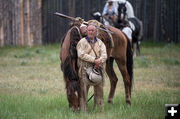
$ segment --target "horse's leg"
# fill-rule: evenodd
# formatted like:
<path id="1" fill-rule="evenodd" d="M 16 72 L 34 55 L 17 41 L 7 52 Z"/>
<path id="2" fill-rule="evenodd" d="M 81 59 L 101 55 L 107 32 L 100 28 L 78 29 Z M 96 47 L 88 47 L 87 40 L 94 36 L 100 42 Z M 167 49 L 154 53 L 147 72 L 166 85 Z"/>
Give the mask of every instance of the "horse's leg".
<path id="1" fill-rule="evenodd" d="M 115 91 L 118 79 L 115 73 L 113 68 L 113 64 L 114 58 L 110 57 L 107 61 L 106 64 L 106 71 L 109 77 L 110 81 L 110 85 L 111 85 L 108 99 L 108 103 L 111 103 L 114 96 Z"/>
<path id="2" fill-rule="evenodd" d="M 140 45 L 141 41 L 139 40 L 137 43 L 137 45 L 138 55 L 140 55 Z"/>
<path id="3" fill-rule="evenodd" d="M 125 63 L 124 59 L 120 58 L 122 59 L 115 59 L 119 69 L 120 69 L 121 73 L 123 77 L 123 80 L 125 88 L 126 102 L 127 104 L 131 104 L 130 99 L 130 79 L 126 65 L 126 61 Z"/>

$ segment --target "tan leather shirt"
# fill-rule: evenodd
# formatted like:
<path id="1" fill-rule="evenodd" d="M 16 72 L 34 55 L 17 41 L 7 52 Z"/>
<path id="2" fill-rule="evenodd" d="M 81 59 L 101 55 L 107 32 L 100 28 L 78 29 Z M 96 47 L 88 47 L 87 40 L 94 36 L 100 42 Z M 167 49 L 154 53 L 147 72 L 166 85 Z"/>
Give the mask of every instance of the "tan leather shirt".
<path id="1" fill-rule="evenodd" d="M 79 57 L 82 60 L 92 63 L 94 63 L 94 61 L 96 57 L 96 56 L 89 43 L 86 38 L 82 38 L 78 43 L 76 48 L 77 48 L 78 59 Z M 99 59 L 100 58 L 104 64 L 107 58 L 106 46 L 104 44 L 101 40 L 97 38 L 97 42 L 94 43 L 96 44 L 92 44 L 93 47 Z"/>

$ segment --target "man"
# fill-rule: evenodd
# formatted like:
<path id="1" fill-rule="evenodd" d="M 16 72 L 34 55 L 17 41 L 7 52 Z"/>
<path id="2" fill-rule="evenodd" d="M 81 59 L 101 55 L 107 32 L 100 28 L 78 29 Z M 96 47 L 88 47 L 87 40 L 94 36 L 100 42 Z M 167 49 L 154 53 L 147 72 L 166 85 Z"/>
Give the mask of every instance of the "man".
<path id="1" fill-rule="evenodd" d="M 93 85 L 94 87 L 94 108 L 95 108 L 97 104 L 99 107 L 104 108 L 104 100 L 103 96 L 104 96 L 103 92 L 103 88 L 104 78 L 103 79 L 100 83 L 96 84 L 91 83 L 87 80 L 89 80 L 87 76 L 85 68 L 96 66 L 94 67 L 99 68 L 103 68 L 103 67 L 105 64 L 107 57 L 106 48 L 104 44 L 101 40 L 96 37 L 97 33 L 97 29 L 96 29 L 95 25 L 91 24 L 87 26 L 87 37 L 81 39 L 78 43 L 76 48 L 77 48 L 78 59 L 79 73 L 81 91 L 80 92 L 80 109 L 83 111 L 88 111 L 88 106 L 87 101 L 88 91 L 89 87 Z M 103 72 L 102 75 L 104 72 L 104 70 L 101 71 Z M 93 46 L 93 50 L 92 48 Z M 97 58 L 96 56 L 97 54 Z"/>
<path id="2" fill-rule="evenodd" d="M 117 7 L 113 4 L 113 0 L 108 0 L 108 2 L 107 0 L 108 4 L 106 4 L 103 10 L 102 16 L 110 20 L 111 20 L 114 24 L 116 20 L 118 15 Z"/>

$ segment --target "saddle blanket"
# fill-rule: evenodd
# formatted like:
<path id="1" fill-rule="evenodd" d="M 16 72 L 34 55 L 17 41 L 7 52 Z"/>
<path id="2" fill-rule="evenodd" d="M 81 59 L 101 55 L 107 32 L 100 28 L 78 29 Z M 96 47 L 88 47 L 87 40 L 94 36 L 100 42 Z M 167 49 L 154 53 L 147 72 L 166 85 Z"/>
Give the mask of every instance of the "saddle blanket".
<path id="1" fill-rule="evenodd" d="M 122 29 L 122 32 L 126 34 L 127 37 L 131 40 L 132 40 L 132 30 L 128 27 L 126 27 Z"/>

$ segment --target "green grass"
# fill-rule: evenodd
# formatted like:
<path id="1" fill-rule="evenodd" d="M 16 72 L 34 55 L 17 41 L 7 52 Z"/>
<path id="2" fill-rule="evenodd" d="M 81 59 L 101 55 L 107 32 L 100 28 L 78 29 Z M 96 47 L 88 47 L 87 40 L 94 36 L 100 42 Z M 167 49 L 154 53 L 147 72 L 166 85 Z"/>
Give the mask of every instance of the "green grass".
<path id="1" fill-rule="evenodd" d="M 62 73 L 60 69 L 59 53 L 60 49 L 59 44 L 43 46 L 25 47 L 6 47 L 0 48 L 0 119 L 164 119 L 165 113 L 165 104 L 180 103 L 180 44 L 170 44 L 162 43 L 144 42 L 142 44 L 141 55 L 134 59 L 134 86 L 132 94 L 132 106 L 126 106 L 125 100 L 124 87 L 121 74 L 118 70 L 116 63 L 115 66 L 115 70 L 119 78 L 113 104 L 107 104 L 107 99 L 110 85 L 109 80 L 106 80 L 104 89 L 105 95 L 105 108 L 102 112 L 97 109 L 93 110 L 93 99 L 88 103 L 89 109 L 88 113 L 80 112 L 74 112 L 68 108 L 68 104 L 66 96 L 64 83 Z M 93 93 L 93 89 L 90 87 L 89 97 Z"/>

